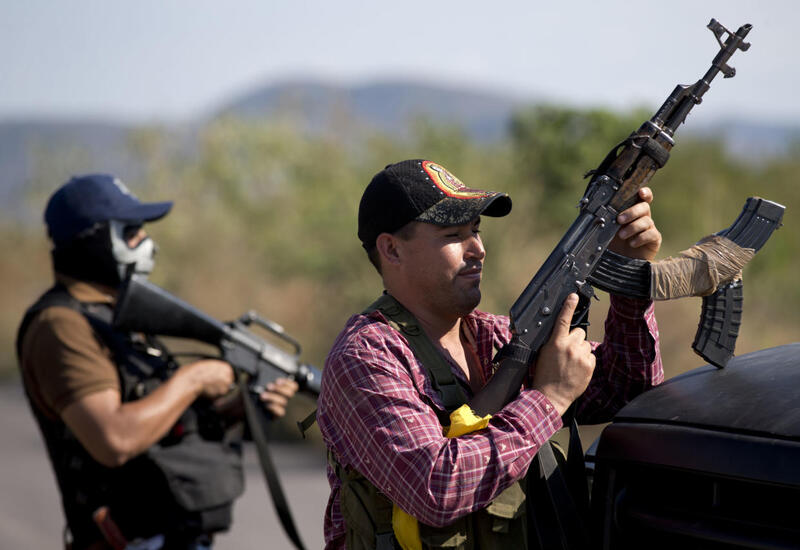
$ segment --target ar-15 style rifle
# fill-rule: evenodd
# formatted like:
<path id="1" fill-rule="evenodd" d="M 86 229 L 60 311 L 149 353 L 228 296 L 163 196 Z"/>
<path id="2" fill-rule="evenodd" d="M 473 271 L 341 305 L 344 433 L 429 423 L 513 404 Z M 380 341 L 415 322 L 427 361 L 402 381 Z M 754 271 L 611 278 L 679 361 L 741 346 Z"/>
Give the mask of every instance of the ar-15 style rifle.
<path id="1" fill-rule="evenodd" d="M 256 403 L 258 394 L 271 382 L 280 377 L 288 377 L 297 381 L 300 390 L 316 398 L 320 392 L 321 370 L 299 361 L 300 347 L 298 342 L 286 334 L 281 326 L 252 312 L 242 315 L 238 320 L 226 323 L 217 320 L 149 281 L 141 275 L 131 274 L 123 283 L 118 294 L 113 323 L 114 327 L 122 331 L 192 339 L 216 346 L 219 350 L 222 358 L 231 365 L 238 376 L 245 414 L 258 455 L 264 477 L 283 528 L 296 548 L 304 550 L 303 544 L 296 527 L 286 498 L 268 450 L 267 431 L 267 412 Z M 293 354 L 254 334 L 249 328 L 253 324 L 261 327 L 295 349 Z"/>
<path id="2" fill-rule="evenodd" d="M 314 397 L 319 395 L 321 375 L 320 370 L 299 360 L 300 344 L 288 335 L 279 324 L 261 317 L 253 311 L 247 312 L 236 321 L 224 322 L 217 320 L 149 281 L 141 275 L 133 274 L 122 283 L 114 315 L 114 327 L 124 331 L 192 339 L 216 346 L 224 359 L 237 371 L 246 374 L 249 390 L 257 395 L 271 382 L 280 377 L 288 377 L 297 380 L 300 390 Z M 254 324 L 268 331 L 294 349 L 294 354 L 286 351 L 255 334 L 248 328 Z"/>
<path id="3" fill-rule="evenodd" d="M 572 326 L 585 324 L 591 297 L 595 296 L 592 285 L 630 295 L 650 296 L 650 266 L 648 262 L 627 259 L 606 250 L 618 230 L 617 215 L 638 201 L 638 192 L 667 161 L 674 142 L 673 136 L 694 106 L 700 103 L 715 76 L 721 71 L 726 78 L 735 76 L 735 70 L 726 63 L 737 50 L 746 51 L 751 45 L 744 40 L 752 25 L 743 25 L 733 34 L 713 18 L 708 25 L 721 48 L 707 72 L 694 85 L 678 85 L 651 119 L 646 121 L 626 139 L 612 149 L 596 169 L 589 172 L 591 180 L 579 204 L 579 215 L 510 309 L 512 340 L 493 359 L 499 366 L 489 383 L 469 403 L 478 415 L 494 414 L 516 395 L 528 371 L 528 367 L 548 339 L 565 298 L 572 293 L 578 293 L 579 300 Z M 736 319 L 716 323 L 718 302 L 728 315 L 741 306 L 736 295 L 742 288 L 725 280 L 715 295 L 704 302 L 703 318 L 695 344 L 719 366 L 724 365 L 728 351 L 732 354 L 731 326 Z M 780 224 L 783 206 L 761 199 L 753 199 L 735 224 L 724 232 L 743 247 L 759 248 Z"/>

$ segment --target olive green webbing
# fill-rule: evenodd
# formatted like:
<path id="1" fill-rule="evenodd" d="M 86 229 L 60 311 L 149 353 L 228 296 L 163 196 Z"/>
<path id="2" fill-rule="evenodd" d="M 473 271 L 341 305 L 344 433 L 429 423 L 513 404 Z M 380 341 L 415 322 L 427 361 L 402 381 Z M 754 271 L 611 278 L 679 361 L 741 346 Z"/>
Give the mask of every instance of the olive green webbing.
<path id="1" fill-rule="evenodd" d="M 385 293 L 361 313 L 368 314 L 378 309 L 387 319 L 390 325 L 407 339 L 412 350 L 417 358 L 429 374 L 430 379 L 434 389 L 440 397 L 448 414 L 454 411 L 467 402 L 466 396 L 452 372 L 449 364 L 425 333 L 414 316 L 391 295 Z"/>
<path id="2" fill-rule="evenodd" d="M 446 415 L 440 415 L 440 421 L 444 427 L 449 425 L 449 414 L 467 402 L 467 398 L 450 370 L 450 365 L 433 344 L 421 328 L 416 318 L 391 295 L 384 293 L 362 312 L 363 316 L 369 314 L 376 310 L 381 312 L 387 319 L 391 327 L 403 335 L 408 341 L 413 352 L 428 373 L 428 377 L 434 389 L 440 397 L 446 411 Z M 296 423 L 301 433 L 305 438 L 305 433 L 316 421 L 316 408 L 304 419 Z"/>

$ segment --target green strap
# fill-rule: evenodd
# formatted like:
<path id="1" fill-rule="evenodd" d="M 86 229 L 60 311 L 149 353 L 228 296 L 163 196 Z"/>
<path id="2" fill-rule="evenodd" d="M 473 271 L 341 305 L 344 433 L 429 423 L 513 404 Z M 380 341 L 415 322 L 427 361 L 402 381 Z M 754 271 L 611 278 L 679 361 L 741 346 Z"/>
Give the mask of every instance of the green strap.
<path id="1" fill-rule="evenodd" d="M 448 416 L 440 416 L 440 421 L 444 427 L 449 425 L 449 414 L 467 402 L 465 394 L 451 371 L 450 365 L 423 331 L 415 317 L 406 309 L 391 295 L 385 293 L 374 302 L 361 313 L 366 315 L 374 311 L 379 311 L 388 319 L 390 326 L 405 336 L 412 350 L 425 369 L 434 389 L 438 394 L 444 405 Z M 311 414 L 297 424 L 301 434 L 305 439 L 305 433 L 316 421 L 316 408 Z"/>
<path id="2" fill-rule="evenodd" d="M 440 397 L 448 414 L 467 402 L 466 396 L 452 372 L 450 365 L 421 328 L 416 318 L 391 295 L 385 293 L 361 313 L 367 314 L 378 309 L 388 320 L 390 325 L 405 336 L 412 350 L 428 373 L 434 389 Z"/>

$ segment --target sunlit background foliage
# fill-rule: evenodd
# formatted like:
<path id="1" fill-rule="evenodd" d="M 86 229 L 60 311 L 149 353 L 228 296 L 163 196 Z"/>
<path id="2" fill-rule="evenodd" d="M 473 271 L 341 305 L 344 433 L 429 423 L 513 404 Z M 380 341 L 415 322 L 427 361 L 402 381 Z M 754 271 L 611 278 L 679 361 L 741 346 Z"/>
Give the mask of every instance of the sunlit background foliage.
<path id="1" fill-rule="evenodd" d="M 291 122 L 221 118 L 208 123 L 189 138 L 163 127 L 140 128 L 129 135 L 129 146 L 140 163 L 141 177 L 127 183 L 142 200 L 175 200 L 175 206 L 168 218 L 147 227 L 160 247 L 152 280 L 218 318 L 231 320 L 250 308 L 283 325 L 304 346 L 304 360 L 322 366 L 328 349 L 348 316 L 366 306 L 383 289 L 356 237 L 356 214 L 360 194 L 372 175 L 386 164 L 406 158 L 428 158 L 443 164 L 471 187 L 507 191 L 515 204 L 507 218 L 485 220 L 482 229 L 487 251 L 482 309 L 505 313 L 576 214 L 575 205 L 587 184 L 582 175 L 599 163 L 611 147 L 623 139 L 649 115 L 641 110 L 622 113 L 541 105 L 516 112 L 505 140 L 488 144 L 471 141 L 460 128 L 415 120 L 407 136 L 398 137 L 361 129 L 344 119 L 322 134 L 299 131 Z M 787 205 L 785 224 L 745 270 L 745 315 L 737 352 L 743 353 L 796 340 L 800 309 L 798 213 L 800 209 L 798 146 L 783 156 L 744 161 L 729 154 L 720 140 L 679 135 L 669 164 L 653 178 L 655 219 L 664 236 L 661 258 L 677 253 L 703 236 L 731 225 L 748 196 L 762 196 Z M 51 281 L 47 240 L 39 219 L 29 223 L 5 220 L 0 225 L 0 294 L 4 306 L 0 315 L 0 373 L 16 376 L 13 339 L 22 312 Z M 690 350 L 700 308 L 699 298 L 657 304 L 664 360 L 669 376 L 703 364 Z M 39 215 L 50 193 L 72 173 L 103 170 L 102 166 L 89 165 L 80 150 L 40 151 L 29 191 L 29 207 Z M 600 339 L 607 301 L 605 297 L 593 307 L 590 337 Z"/>

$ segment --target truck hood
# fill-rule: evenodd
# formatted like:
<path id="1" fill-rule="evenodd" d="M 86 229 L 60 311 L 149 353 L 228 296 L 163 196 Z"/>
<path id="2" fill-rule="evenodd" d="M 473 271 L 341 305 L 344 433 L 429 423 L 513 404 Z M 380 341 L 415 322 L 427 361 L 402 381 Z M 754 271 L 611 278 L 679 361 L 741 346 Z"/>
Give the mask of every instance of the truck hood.
<path id="1" fill-rule="evenodd" d="M 754 435 L 764 435 L 785 439 L 800 440 L 800 343 L 793 343 L 742 355 L 732 359 L 724 370 L 707 365 L 675 377 L 635 398 L 616 415 L 614 422 L 652 423 L 680 425 Z"/>

